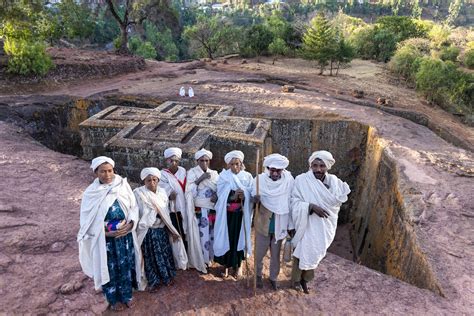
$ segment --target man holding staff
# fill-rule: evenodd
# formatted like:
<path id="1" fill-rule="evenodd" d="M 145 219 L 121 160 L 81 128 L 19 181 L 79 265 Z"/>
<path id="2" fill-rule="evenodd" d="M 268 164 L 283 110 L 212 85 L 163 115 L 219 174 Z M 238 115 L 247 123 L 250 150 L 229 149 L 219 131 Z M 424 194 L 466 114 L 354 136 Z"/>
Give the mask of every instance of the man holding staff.
<path id="1" fill-rule="evenodd" d="M 269 248 L 271 253 L 270 268 L 270 282 L 274 290 L 278 289 L 277 281 L 280 268 L 280 253 L 282 241 L 287 235 L 289 229 L 293 229 L 290 219 L 290 197 L 293 187 L 294 179 L 290 172 L 286 170 L 290 161 L 285 157 L 276 153 L 265 157 L 263 164 L 265 170 L 254 179 L 252 189 L 253 202 L 257 203 L 260 202 L 261 206 L 256 213 L 254 221 L 256 240 L 256 284 L 259 289 L 263 287 L 262 271 L 263 267 L 263 258 L 266 254 Z"/>

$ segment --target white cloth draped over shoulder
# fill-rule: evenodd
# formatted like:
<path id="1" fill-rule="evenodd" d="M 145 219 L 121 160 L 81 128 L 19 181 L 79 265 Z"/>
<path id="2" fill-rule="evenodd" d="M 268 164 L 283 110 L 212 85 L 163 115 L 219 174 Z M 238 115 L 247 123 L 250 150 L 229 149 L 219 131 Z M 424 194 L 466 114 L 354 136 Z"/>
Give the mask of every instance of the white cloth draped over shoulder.
<path id="1" fill-rule="evenodd" d="M 211 202 L 209 198 L 198 197 L 198 185 L 195 184 L 195 181 L 205 172 L 198 166 L 190 169 L 187 174 L 187 182 L 185 196 L 186 194 L 186 199 L 187 207 L 192 209 L 194 213 L 194 207 L 201 207 L 209 209 L 214 209 L 215 203 Z M 199 188 L 207 187 L 211 189 L 212 191 L 217 192 L 218 173 L 214 170 L 209 169 L 206 171 L 210 174 L 210 178 L 204 180 L 199 183 Z"/>
<path id="2" fill-rule="evenodd" d="M 139 213 L 135 197 L 126 179 L 116 174 L 111 184 L 101 184 L 97 177 L 93 182 L 84 192 L 81 204 L 80 217 L 80 228 L 77 239 L 79 244 L 79 258 L 82 269 L 86 275 L 94 279 L 94 283 L 95 289 L 99 290 L 102 286 L 110 281 L 108 269 L 104 222 L 108 210 L 117 199 L 125 215 L 127 222 L 134 221 L 134 226 L 131 232 L 133 239 L 135 254 L 135 260 L 138 286 L 140 290 L 144 289 L 146 285 L 142 271 L 142 257 L 135 230 L 139 219 Z"/>
<path id="3" fill-rule="evenodd" d="M 315 269 L 321 260 L 325 257 L 327 249 L 334 239 L 337 226 L 338 214 L 341 204 L 347 201 L 347 195 L 351 192 L 348 184 L 342 181 L 334 175 L 326 173 L 326 183 L 330 186 L 327 188 L 321 181 L 316 178 L 311 170 L 296 177 L 291 199 L 292 219 L 296 229 L 296 233 L 292 240 L 295 249 L 293 255 L 299 259 L 299 268 L 302 270 L 308 270 Z M 322 218 L 315 214 L 309 215 L 309 203 L 319 206 L 331 215 L 327 218 Z"/>
<path id="4" fill-rule="evenodd" d="M 264 207 L 275 214 L 275 241 L 284 239 L 287 235 L 287 230 L 293 228 L 290 222 L 290 200 L 294 182 L 294 178 L 289 171 L 283 169 L 280 180 L 274 181 L 269 177 L 269 173 L 265 172 L 258 175 L 259 179 L 259 189 L 260 201 Z M 254 178 L 252 188 L 252 195 L 256 196 L 256 180 Z"/>
<path id="5" fill-rule="evenodd" d="M 182 233 L 187 234 L 188 219 L 187 215 L 184 191 L 180 184 L 178 180 L 185 184 L 186 178 L 186 171 L 183 167 L 179 166 L 175 174 L 173 174 L 166 169 L 162 170 L 159 185 L 161 187 L 165 190 L 168 197 L 173 191 L 176 192 L 176 197 L 175 201 L 169 201 L 169 207 L 170 213 L 177 212 L 181 212 L 183 220 L 183 227 L 185 231 Z"/>
<path id="6" fill-rule="evenodd" d="M 252 213 L 251 193 L 251 189 L 253 177 L 250 173 L 242 170 L 237 174 L 232 173 L 231 170 L 223 170 L 219 175 L 217 187 L 218 200 L 215 207 L 216 213 L 216 220 L 214 228 L 214 252 L 215 256 L 222 256 L 230 249 L 227 222 L 227 201 L 230 191 L 240 189 L 244 191 L 243 215 L 243 219 L 237 247 L 237 251 L 246 250 L 246 257 L 250 256 L 252 250 L 252 246 L 250 234 Z"/>
<path id="7" fill-rule="evenodd" d="M 189 254 L 190 260 L 190 265 L 202 272 L 206 273 L 206 266 L 201 247 L 199 231 L 198 221 L 195 215 L 195 207 L 199 207 L 209 209 L 214 209 L 216 205 L 207 198 L 197 197 L 198 186 L 194 183 L 204 172 L 198 165 L 188 171 L 187 176 L 186 192 L 185 193 L 187 211 L 191 219 L 193 232 L 193 244 L 195 243 L 200 246 L 194 245 L 192 254 Z M 200 182 L 198 187 L 209 187 L 212 191 L 216 192 L 218 175 L 217 171 L 209 169 L 206 171 L 210 173 L 211 177 Z M 189 248 L 187 252 L 191 252 Z"/>
<path id="8" fill-rule="evenodd" d="M 137 236 L 140 247 L 149 229 L 154 227 L 157 221 L 163 223 L 173 235 L 179 235 L 178 232 L 172 224 L 169 213 L 168 206 L 168 197 L 163 189 L 158 187 L 156 193 L 149 190 L 144 186 L 141 186 L 133 191 L 136 197 L 139 210 L 140 217 L 137 228 Z M 186 270 L 188 262 L 186 251 L 183 242 L 184 241 L 180 238 L 174 242 L 172 236 L 169 236 L 170 243 L 172 247 L 174 261 L 177 269 Z"/>
<path id="9" fill-rule="evenodd" d="M 182 167 L 178 167 L 178 170 L 175 175 L 165 170 L 162 173 L 162 177 L 160 182 L 160 186 L 163 187 L 168 195 L 173 191 L 177 192 L 175 201 L 169 201 L 170 208 L 174 207 L 176 211 L 180 211 L 183 219 L 183 226 L 184 232 L 188 246 L 187 250 L 188 262 L 188 267 L 193 268 L 206 274 L 207 272 L 202 256 L 198 224 L 196 219 L 194 210 L 190 210 L 186 205 L 185 193 L 184 193 L 182 188 L 178 181 L 178 179 L 184 184 L 186 177 L 186 170 Z M 175 216 L 171 214 L 170 216 Z"/>

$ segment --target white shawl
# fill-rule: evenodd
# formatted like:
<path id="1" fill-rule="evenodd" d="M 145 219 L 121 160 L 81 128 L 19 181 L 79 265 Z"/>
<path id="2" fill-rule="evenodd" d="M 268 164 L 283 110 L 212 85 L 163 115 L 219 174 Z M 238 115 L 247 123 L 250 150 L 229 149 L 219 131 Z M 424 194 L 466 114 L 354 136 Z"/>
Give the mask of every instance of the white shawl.
<path id="1" fill-rule="evenodd" d="M 215 207 L 216 211 L 216 222 L 214 228 L 214 252 L 215 256 L 222 256 L 230 249 L 227 224 L 227 200 L 231 190 L 243 189 L 245 198 L 243 208 L 243 219 L 237 249 L 238 251 L 245 250 L 246 252 L 246 257 L 249 257 L 252 250 L 252 246 L 250 234 L 252 213 L 251 192 L 251 187 L 253 178 L 251 174 L 243 170 L 236 174 L 233 173 L 229 170 L 223 170 L 218 177 L 217 188 L 218 200 Z"/>
<path id="2" fill-rule="evenodd" d="M 259 179 L 259 189 L 260 201 L 264 207 L 275 214 L 275 239 L 276 241 L 284 239 L 287 235 L 287 231 L 289 227 L 290 198 L 294 183 L 294 179 L 290 172 L 283 169 L 280 180 L 274 181 L 272 180 L 267 172 L 262 173 L 258 175 Z M 256 196 L 256 180 L 254 178 L 252 188 L 252 195 Z"/>
<path id="3" fill-rule="evenodd" d="M 167 194 L 169 195 L 173 190 L 177 193 L 175 202 L 170 201 L 170 207 L 176 207 L 175 210 L 180 210 L 183 220 L 183 228 L 188 247 L 187 250 L 188 266 L 204 273 L 208 273 L 207 272 L 202 253 L 198 224 L 195 214 L 194 209 L 190 209 L 186 207 L 185 195 L 177 179 L 186 179 L 186 170 L 179 166 L 176 176 L 171 174 L 165 170 L 162 173 L 162 177 L 160 181 L 160 186 L 165 188 Z"/>
<path id="4" fill-rule="evenodd" d="M 181 212 L 182 217 L 183 221 L 183 227 L 184 231 L 183 233 L 187 235 L 188 219 L 186 210 L 186 206 L 184 193 L 182 188 L 177 179 L 183 182 L 186 178 L 186 170 L 182 167 L 178 165 L 178 171 L 174 175 L 165 169 L 162 170 L 161 174 L 162 176 L 158 185 L 163 188 L 169 197 L 171 192 L 176 191 L 176 199 L 173 201 L 169 201 L 170 212 Z"/>
<path id="5" fill-rule="evenodd" d="M 148 231 L 154 224 L 158 215 L 168 229 L 175 235 L 179 235 L 171 221 L 168 208 L 168 198 L 166 192 L 161 188 L 157 188 L 157 192 L 155 193 L 149 190 L 145 186 L 141 186 L 133 191 L 136 197 L 139 208 L 140 219 L 138 223 L 137 232 L 138 243 L 141 246 Z M 183 242 L 181 238 L 175 241 L 173 241 L 172 235 L 169 238 L 172 249 L 174 261 L 177 268 L 184 270 L 187 268 L 188 260 Z"/>
<path id="6" fill-rule="evenodd" d="M 309 171 L 296 177 L 295 183 L 291 199 L 291 215 L 295 225 L 296 233 L 292 240 L 295 249 L 293 255 L 299 259 L 299 268 L 302 270 L 308 270 L 315 269 L 321 260 L 325 257 L 327 249 L 334 239 L 337 226 L 338 213 L 341 205 L 347 201 L 347 195 L 351 192 L 348 184 L 342 181 L 334 175 L 326 173 L 326 182 L 329 186 L 329 190 L 320 180 L 316 179 L 312 171 Z M 327 211 L 331 215 L 327 218 L 322 218 L 315 214 L 309 215 L 309 203 L 317 205 Z"/>
<path id="7" fill-rule="evenodd" d="M 214 203 L 210 202 L 210 198 L 203 198 L 197 197 L 198 186 L 194 182 L 205 172 L 198 166 L 190 169 L 187 174 L 187 181 L 185 194 L 187 211 L 191 219 L 192 227 L 191 228 L 194 233 L 193 244 L 195 245 L 191 248 L 196 251 L 191 252 L 188 244 L 188 249 L 190 261 L 190 265 L 203 273 L 207 273 L 206 267 L 201 247 L 198 221 L 195 215 L 195 206 L 210 209 L 214 209 Z M 217 181 L 218 175 L 217 171 L 208 169 L 207 172 L 211 173 L 211 178 L 206 179 L 199 183 L 199 187 L 209 187 L 212 191 L 217 191 Z"/>
<path id="8" fill-rule="evenodd" d="M 135 260 L 138 286 L 140 290 L 144 290 L 146 283 L 142 274 L 142 257 L 135 230 L 137 226 L 139 214 L 138 209 L 134 195 L 126 179 L 116 174 L 111 184 L 101 184 L 97 177 L 93 182 L 84 192 L 81 204 L 80 217 L 80 228 L 77 239 L 79 246 L 79 258 L 82 269 L 86 275 L 94 279 L 95 290 L 99 290 L 102 286 L 110 281 L 107 263 L 107 256 L 105 236 L 104 221 L 108 210 L 117 199 L 126 217 L 127 223 L 133 220 L 134 226 L 131 232 L 133 238 L 135 254 Z"/>

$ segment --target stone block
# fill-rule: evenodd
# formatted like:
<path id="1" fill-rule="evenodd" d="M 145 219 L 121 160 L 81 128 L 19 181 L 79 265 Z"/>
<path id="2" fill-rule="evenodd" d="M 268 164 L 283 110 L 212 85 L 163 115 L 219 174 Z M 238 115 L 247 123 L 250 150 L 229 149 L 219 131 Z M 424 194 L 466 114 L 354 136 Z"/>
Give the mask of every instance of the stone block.
<path id="1" fill-rule="evenodd" d="M 118 106 L 111 106 L 96 114 L 80 124 L 84 158 L 91 159 L 98 155 L 108 155 L 116 161 L 117 171 L 135 181 L 139 181 L 139 174 L 142 168 L 149 166 L 165 167 L 163 153 L 166 148 L 175 146 L 183 149 L 182 164 L 186 169 L 195 166 L 194 153 L 202 148 L 207 148 L 214 152 L 214 158 L 211 167 L 219 170 L 224 167 L 223 157 L 227 151 L 238 149 L 243 151 L 246 155 L 245 162 L 252 173 L 255 169 L 255 158 L 257 147 L 264 153 L 264 142 L 271 124 L 268 120 L 230 116 L 233 110 L 231 106 L 177 102 L 169 102 L 164 103 L 153 109 L 134 108 Z"/>

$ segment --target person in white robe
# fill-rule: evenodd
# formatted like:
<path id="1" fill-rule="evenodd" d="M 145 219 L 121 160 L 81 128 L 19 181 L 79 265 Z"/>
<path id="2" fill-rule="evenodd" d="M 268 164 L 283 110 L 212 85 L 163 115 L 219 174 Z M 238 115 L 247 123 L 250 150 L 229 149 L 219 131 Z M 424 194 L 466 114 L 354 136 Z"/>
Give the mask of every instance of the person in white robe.
<path id="1" fill-rule="evenodd" d="M 309 293 L 308 282 L 314 278 L 314 270 L 325 256 L 328 248 L 334 239 L 337 227 L 338 213 L 342 204 L 347 201 L 350 189 L 347 183 L 342 181 L 336 176 L 327 172 L 336 161 L 328 151 L 321 150 L 313 153 L 308 160 L 310 167 L 309 171 L 296 177 L 291 199 L 291 215 L 296 231 L 292 241 L 295 248 L 293 254 L 293 261 L 292 280 L 295 285 L 299 283 L 305 293 Z"/>
<path id="2" fill-rule="evenodd" d="M 271 253 L 270 262 L 270 281 L 271 285 L 274 290 L 278 289 L 277 281 L 280 268 L 280 254 L 282 242 L 287 235 L 288 230 L 294 229 L 290 219 L 290 198 L 293 187 L 294 179 L 290 172 L 286 170 L 289 164 L 288 159 L 280 154 L 275 153 L 265 157 L 263 162 L 264 172 L 258 175 L 259 193 L 257 196 L 257 179 L 253 180 L 252 193 L 254 203 L 261 202 L 257 215 L 255 214 L 254 222 L 256 237 L 255 253 L 257 264 L 256 268 L 257 280 L 257 287 L 262 288 L 263 284 L 262 275 L 263 259 L 269 248 Z"/>
<path id="3" fill-rule="evenodd" d="M 77 238 L 79 246 L 79 259 L 83 272 L 88 276 L 94 279 L 95 290 L 102 290 L 112 310 L 121 310 L 126 306 L 130 308 L 134 305 L 132 298 L 132 287 L 137 287 L 140 291 L 145 288 L 146 283 L 142 275 L 142 258 L 136 232 L 139 215 L 135 197 L 126 179 L 114 173 L 115 162 L 108 157 L 102 156 L 92 159 L 91 168 L 98 177 L 88 186 L 83 195 L 80 213 L 80 228 Z"/>
<path id="4" fill-rule="evenodd" d="M 173 225 L 176 229 L 183 240 L 186 249 L 188 260 L 188 268 L 194 268 L 203 273 L 207 273 L 202 254 L 198 224 L 194 212 L 187 208 L 186 203 L 185 192 L 187 180 L 185 169 L 179 165 L 182 154 L 182 150 L 176 147 L 172 147 L 164 150 L 164 156 L 166 160 L 167 168 L 162 170 L 161 179 L 159 183 L 160 187 L 164 189 L 169 199 L 169 207 L 170 217 Z"/>
<path id="5" fill-rule="evenodd" d="M 186 200 L 186 205 L 190 213 L 195 212 L 200 234 L 201 247 L 203 256 L 203 262 L 209 266 L 213 259 L 213 246 L 214 234 L 213 234 L 216 215 L 215 208 L 215 203 L 217 200 L 217 185 L 218 175 L 217 171 L 210 169 L 209 164 L 213 157 L 212 152 L 205 149 L 201 149 L 195 153 L 195 158 L 198 165 L 187 171 Z"/>
<path id="6" fill-rule="evenodd" d="M 168 207 L 168 197 L 165 191 L 158 186 L 161 177 L 161 173 L 158 168 L 149 167 L 142 170 L 140 176 L 145 185 L 137 188 L 133 191 L 135 195 L 139 209 L 139 220 L 137 228 L 137 233 L 138 243 L 141 247 L 144 260 L 144 269 L 148 287 L 151 292 L 157 291 L 159 285 L 170 285 L 176 274 L 176 268 L 186 270 L 188 261 L 183 242 L 176 229 L 171 222 Z"/>
<path id="7" fill-rule="evenodd" d="M 218 199 L 216 205 L 216 221 L 214 229 L 214 260 L 225 267 L 224 277 L 228 276 L 228 268 L 233 268 L 235 277 L 239 279 L 242 275 L 241 262 L 251 255 L 252 247 L 250 234 L 252 213 L 251 190 L 253 177 L 250 173 L 246 172 L 243 163 L 244 159 L 244 155 L 241 151 L 235 150 L 226 154 L 224 159 L 228 168 L 220 173 L 217 184 L 217 191 Z"/>

